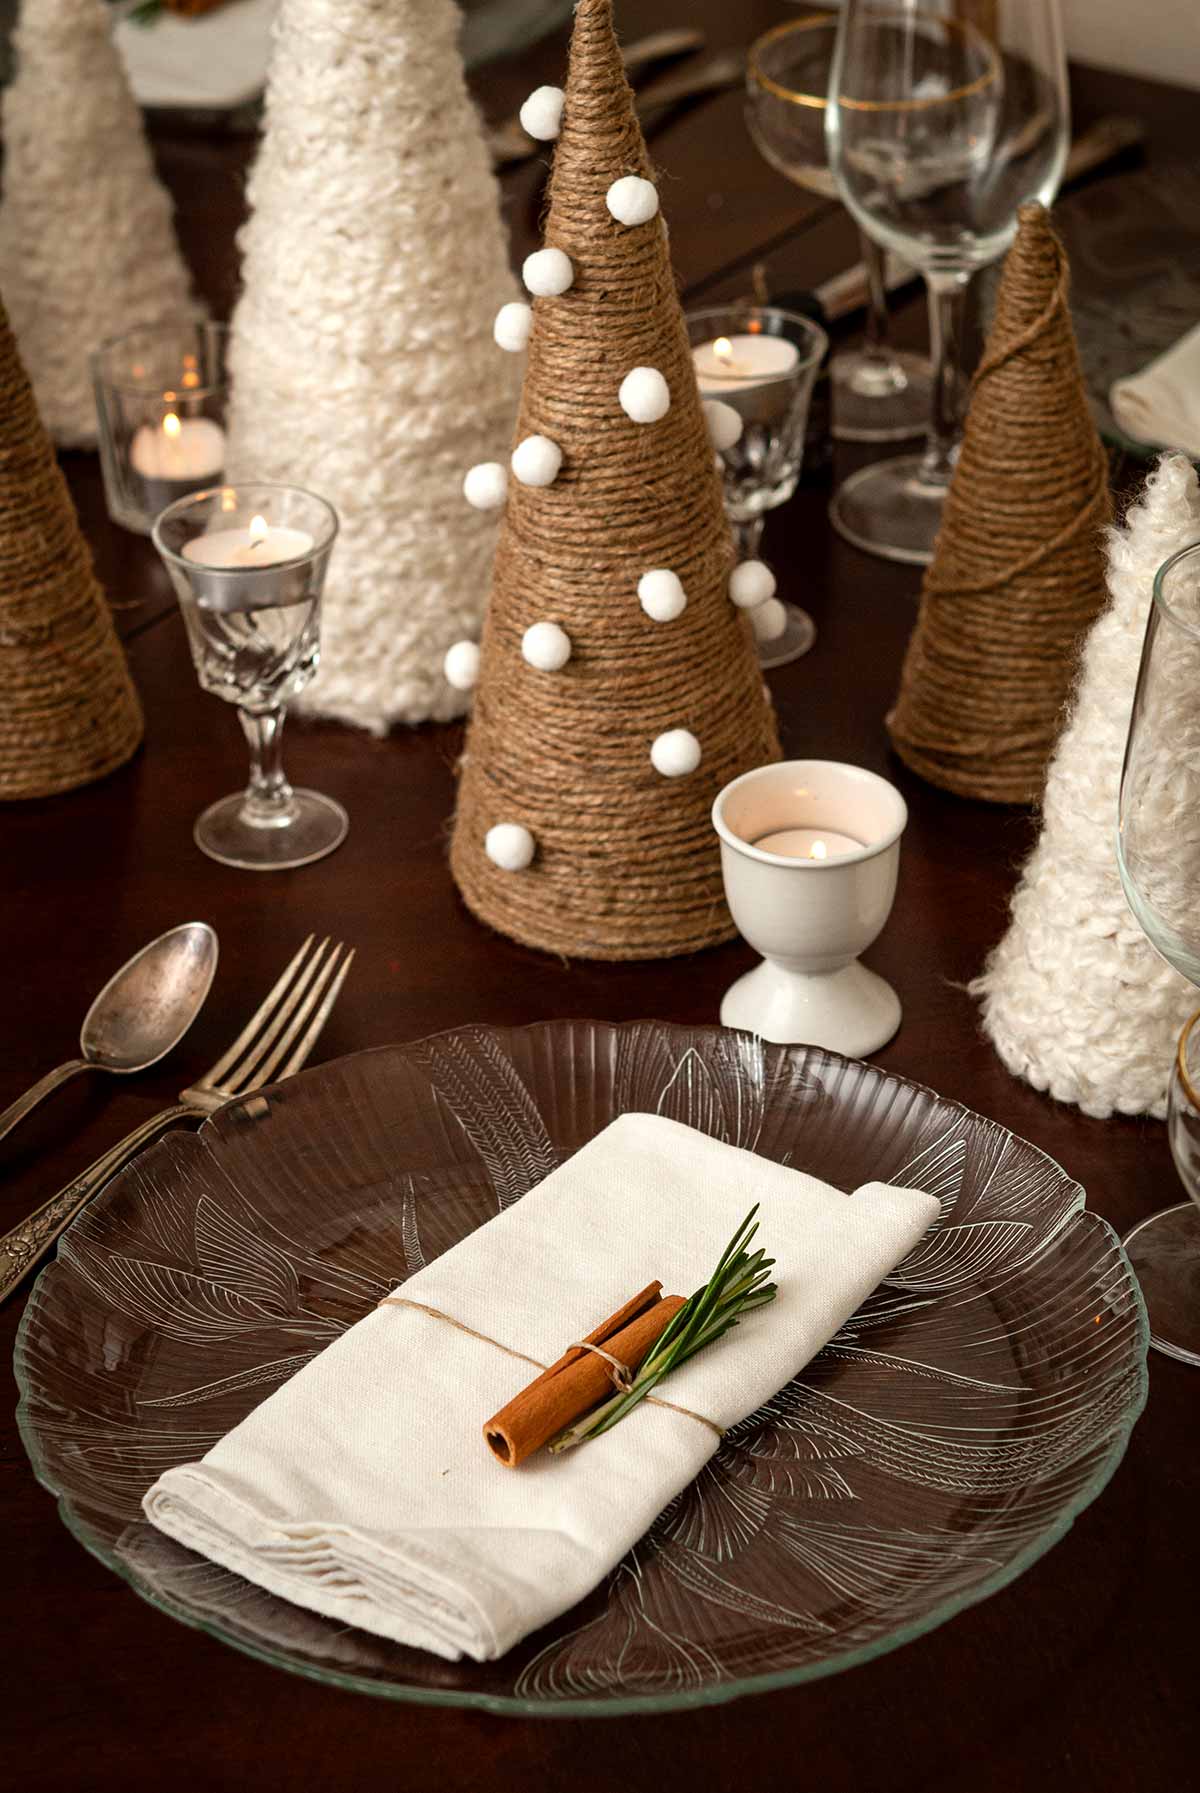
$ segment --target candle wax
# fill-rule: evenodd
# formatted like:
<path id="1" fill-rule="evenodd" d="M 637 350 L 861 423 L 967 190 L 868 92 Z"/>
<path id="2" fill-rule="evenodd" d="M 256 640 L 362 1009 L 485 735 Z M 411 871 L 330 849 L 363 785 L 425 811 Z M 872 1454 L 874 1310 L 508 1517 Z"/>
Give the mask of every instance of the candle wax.
<path id="1" fill-rule="evenodd" d="M 130 464 L 134 471 L 149 479 L 182 480 L 193 479 L 201 483 L 220 474 L 225 463 L 225 434 L 219 425 L 207 418 L 177 418 L 178 430 L 172 433 L 162 426 L 141 425 L 135 433 L 130 448 Z"/>
<path id="2" fill-rule="evenodd" d="M 785 338 L 762 334 L 739 334 L 729 338 L 717 338 L 725 352 L 718 356 L 715 342 L 702 344 L 693 349 L 693 359 L 701 394 L 720 397 L 778 379 L 794 370 L 799 360 L 798 348 Z"/>
<path id="3" fill-rule="evenodd" d="M 861 850 L 864 843 L 858 839 L 827 829 L 806 827 L 778 830 L 757 839 L 751 844 L 764 851 L 784 856 L 821 862 Z"/>
<path id="4" fill-rule="evenodd" d="M 183 547 L 184 558 L 203 565 L 218 568 L 256 569 L 298 558 L 310 552 L 313 546 L 313 537 L 306 532 L 274 525 L 263 533 L 246 527 L 215 531 L 195 538 Z"/>

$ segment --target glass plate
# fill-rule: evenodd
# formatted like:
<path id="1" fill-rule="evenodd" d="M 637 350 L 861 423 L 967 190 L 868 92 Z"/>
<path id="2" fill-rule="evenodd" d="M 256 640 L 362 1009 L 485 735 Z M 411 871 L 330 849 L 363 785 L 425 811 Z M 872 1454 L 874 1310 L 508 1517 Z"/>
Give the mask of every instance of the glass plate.
<path id="1" fill-rule="evenodd" d="M 529 1713 L 681 1708 L 826 1675 L 910 1640 L 1011 1580 L 1061 1536 L 1112 1475 L 1144 1400 L 1147 1326 L 1136 1284 L 1116 1237 L 1058 1165 L 1004 1129 L 898 1076 L 812 1048 L 782 1049 L 718 1028 L 555 1022 L 519 1029 L 469 1028 L 323 1065 L 215 1114 L 196 1134 L 176 1131 L 144 1154 L 73 1225 L 32 1292 L 16 1348 L 21 1430 L 34 1466 L 75 1535 L 155 1606 L 260 1658 L 320 1680 L 388 1697 Z M 165 1468 L 195 1458 L 388 1290 L 528 1190 L 620 1112 L 657 1111 L 849 1190 L 872 1178 L 922 1187 L 940 1197 L 942 1221 L 797 1379 L 733 1430 L 698 1480 L 677 1497 L 607 1582 L 570 1613 L 493 1664 L 446 1663 L 288 1605 L 165 1539 L 141 1519 L 140 1496 Z"/>

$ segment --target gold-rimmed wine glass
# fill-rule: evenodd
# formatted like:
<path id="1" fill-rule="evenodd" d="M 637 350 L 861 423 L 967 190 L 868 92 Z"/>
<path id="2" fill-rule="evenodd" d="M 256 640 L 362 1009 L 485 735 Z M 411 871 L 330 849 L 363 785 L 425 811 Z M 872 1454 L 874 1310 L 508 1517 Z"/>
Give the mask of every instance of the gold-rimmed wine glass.
<path id="1" fill-rule="evenodd" d="M 752 45 L 748 55 L 746 117 L 749 132 L 764 159 L 795 184 L 822 197 L 838 199 L 837 185 L 828 167 L 825 144 L 825 109 L 838 15 L 834 12 L 815 12 L 771 28 Z M 865 340 L 861 349 L 840 351 L 833 357 L 830 369 L 833 390 L 833 434 L 843 440 L 884 443 L 922 434 L 929 416 L 931 371 L 928 359 L 889 345 L 884 255 L 875 242 L 860 230 L 861 255 L 866 270 L 868 295 Z"/>
<path id="2" fill-rule="evenodd" d="M 885 459 L 852 475 L 838 491 L 831 514 L 839 533 L 869 552 L 916 565 L 930 562 L 958 449 L 961 409 L 960 347 L 967 285 L 972 274 L 1004 253 L 1015 236 L 1019 207 L 1030 200 L 1050 204 L 1065 167 L 1069 139 L 1066 64 L 1058 0 L 846 0 L 840 18 L 826 117 L 829 164 L 851 216 L 883 248 L 922 270 L 928 286 L 934 368 L 932 414 L 924 453 Z"/>

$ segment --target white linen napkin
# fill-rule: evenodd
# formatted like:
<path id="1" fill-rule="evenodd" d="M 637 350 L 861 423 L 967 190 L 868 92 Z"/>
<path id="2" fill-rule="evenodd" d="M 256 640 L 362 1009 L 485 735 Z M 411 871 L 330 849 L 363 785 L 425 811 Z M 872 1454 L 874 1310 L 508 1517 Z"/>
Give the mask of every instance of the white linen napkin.
<path id="1" fill-rule="evenodd" d="M 1139 441 L 1179 450 L 1200 459 L 1200 324 L 1171 347 L 1137 374 L 1113 382 L 1109 396 L 1111 410 L 1120 427 Z"/>
<path id="2" fill-rule="evenodd" d="M 543 1451 L 515 1470 L 500 1465 L 483 1442 L 482 1425 L 536 1373 L 494 1346 L 414 1309 L 384 1305 L 371 1312 L 257 1408 L 201 1460 L 166 1472 L 143 1499 L 149 1521 L 176 1540 L 294 1603 L 445 1658 L 492 1659 L 581 1599 L 617 1562 L 718 1447 L 714 1431 L 694 1418 L 644 1403 L 610 1432 L 557 1458 Z M 871 1183 L 848 1196 L 824 1183 L 655 1115 L 628 1114 L 614 1122 L 539 1186 L 396 1290 L 546 1364 L 656 1276 L 666 1292 L 687 1295 L 707 1280 L 740 1220 L 758 1202 L 761 1243 L 775 1259 L 779 1297 L 670 1376 L 659 1393 L 726 1428 L 757 1408 L 806 1364 L 938 1217 L 938 1202 L 920 1191 Z"/>

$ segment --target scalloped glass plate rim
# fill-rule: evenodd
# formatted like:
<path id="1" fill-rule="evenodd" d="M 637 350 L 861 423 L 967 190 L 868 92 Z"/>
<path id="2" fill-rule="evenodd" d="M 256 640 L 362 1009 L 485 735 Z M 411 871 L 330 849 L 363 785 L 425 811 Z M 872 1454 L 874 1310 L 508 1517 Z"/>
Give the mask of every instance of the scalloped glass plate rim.
<path id="1" fill-rule="evenodd" d="M 1088 1209 L 1114 1249 L 1115 1259 L 1127 1268 L 1136 1302 L 1138 1345 L 1137 1394 L 1108 1453 L 1079 1492 L 1051 1524 L 998 1570 L 912 1621 L 863 1646 L 810 1663 L 697 1688 L 637 1695 L 571 1698 L 552 1703 L 509 1695 L 383 1683 L 369 1677 L 304 1663 L 286 1653 L 253 1644 L 218 1625 L 201 1622 L 167 1598 L 152 1596 L 96 1538 L 44 1467 L 28 1404 L 29 1391 L 21 1368 L 27 1331 L 31 1329 L 40 1285 L 55 1269 L 57 1258 L 46 1265 L 35 1280 L 19 1323 L 14 1346 L 14 1371 L 19 1397 L 16 1414 L 19 1435 L 39 1485 L 54 1497 L 62 1524 L 84 1547 L 152 1607 L 244 1655 L 310 1681 L 401 1703 L 481 1711 L 497 1715 L 542 1718 L 614 1717 L 689 1710 L 724 1704 L 741 1697 L 818 1681 L 876 1659 L 927 1634 L 1012 1584 L 1067 1534 L 1075 1522 L 1108 1485 L 1124 1458 L 1132 1432 L 1145 1407 L 1148 1394 L 1149 1321 L 1140 1289 L 1116 1231 L 1104 1217 Z M 1006 1127 L 918 1080 L 872 1065 L 879 1076 L 929 1097 L 962 1116 L 978 1119 L 1016 1139 L 1081 1191 L 1081 1206 L 1063 1221 L 1064 1231 L 1086 1207 L 1086 1191 L 1051 1155 Z M 311 1079 L 335 1063 L 433 1043 L 473 1030 L 526 1034 L 555 1024 L 554 1019 L 511 1026 L 492 1023 L 465 1023 L 411 1040 L 362 1049 L 296 1074 Z M 570 1016 L 569 1025 L 614 1028 L 681 1025 L 648 1019 L 619 1022 Z M 111 1184 L 90 1205 L 93 1210 L 105 1201 Z M 205 1132 L 211 1122 L 207 1116 L 197 1133 Z M 831 1061 L 843 1057 L 828 1051 Z"/>

